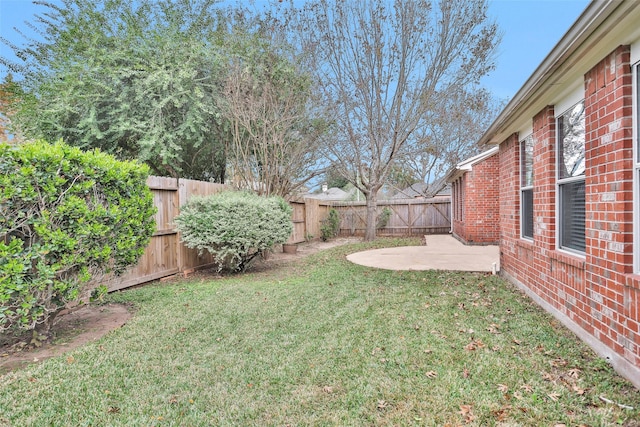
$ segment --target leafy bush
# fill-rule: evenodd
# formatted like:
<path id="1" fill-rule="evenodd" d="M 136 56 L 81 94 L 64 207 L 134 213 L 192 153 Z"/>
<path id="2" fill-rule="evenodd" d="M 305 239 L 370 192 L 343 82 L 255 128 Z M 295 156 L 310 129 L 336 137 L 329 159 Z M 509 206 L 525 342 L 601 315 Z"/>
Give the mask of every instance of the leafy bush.
<path id="1" fill-rule="evenodd" d="M 336 209 L 330 208 L 327 219 L 322 222 L 321 229 L 321 240 L 325 241 L 338 235 L 340 228 L 340 223 L 339 214 Z"/>
<path id="2" fill-rule="evenodd" d="M 181 212 L 174 220 L 186 246 L 198 249 L 201 254 L 205 250 L 213 255 L 219 271 L 225 268 L 234 271 L 243 271 L 255 256 L 276 244 L 285 242 L 291 234 L 293 226 L 291 219 L 292 209 L 281 197 L 261 197 L 252 193 L 228 191 L 205 197 L 193 197 L 182 207 Z"/>
<path id="3" fill-rule="evenodd" d="M 377 223 L 376 227 L 377 229 L 381 229 L 386 227 L 390 218 L 392 214 L 392 210 L 388 207 L 384 207 L 381 212 L 377 219 Z"/>
<path id="4" fill-rule="evenodd" d="M 67 303 L 78 299 L 81 293 L 100 283 L 91 282 L 97 275 L 112 271 L 118 274 L 137 261 L 143 252 L 155 227 L 152 195 L 146 184 L 148 168 L 136 162 L 123 162 L 99 151 L 85 152 L 59 142 L 52 145 L 43 140 L 21 145 L 0 144 L 0 332 L 27 330 L 47 334 L 55 316 Z"/>

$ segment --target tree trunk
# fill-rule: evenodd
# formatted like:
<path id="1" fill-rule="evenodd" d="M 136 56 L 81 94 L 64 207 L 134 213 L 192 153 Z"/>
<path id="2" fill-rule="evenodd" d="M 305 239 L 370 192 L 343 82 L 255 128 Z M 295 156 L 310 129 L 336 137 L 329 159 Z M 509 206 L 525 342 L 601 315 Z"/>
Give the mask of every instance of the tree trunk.
<path id="1" fill-rule="evenodd" d="M 371 241 L 375 240 L 376 236 L 377 204 L 377 191 L 373 190 L 366 194 L 366 228 L 364 240 L 367 241 Z"/>

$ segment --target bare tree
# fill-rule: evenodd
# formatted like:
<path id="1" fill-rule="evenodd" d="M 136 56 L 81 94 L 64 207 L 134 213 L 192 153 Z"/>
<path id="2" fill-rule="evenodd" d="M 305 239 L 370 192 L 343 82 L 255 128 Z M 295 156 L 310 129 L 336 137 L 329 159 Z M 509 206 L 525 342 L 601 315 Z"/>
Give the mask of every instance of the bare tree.
<path id="1" fill-rule="evenodd" d="M 447 94 L 475 84 L 492 69 L 495 48 L 500 38 L 496 25 L 487 18 L 487 0 L 453 0 L 434 2 L 426 0 L 355 0 L 344 2 L 328 0 L 314 0 L 306 3 L 299 12 L 298 21 L 302 43 L 314 52 L 317 64 L 319 86 L 334 123 L 332 138 L 326 146 L 327 155 L 345 177 L 364 193 L 367 203 L 367 226 L 365 240 L 374 240 L 376 231 L 377 194 L 384 183 L 392 166 L 406 145 L 424 137 L 428 133 L 429 113 L 440 106 Z"/>
<path id="2" fill-rule="evenodd" d="M 231 126 L 232 139 L 227 148 L 229 174 L 237 188 L 250 189 L 264 195 L 278 195 L 286 198 L 291 196 L 310 179 L 322 172 L 317 161 L 319 138 L 326 127 L 325 122 L 312 117 L 311 104 L 311 76 L 298 67 L 294 57 L 271 41 L 250 37 L 242 50 L 238 49 L 231 59 L 224 90 L 224 113 Z"/>
<path id="3" fill-rule="evenodd" d="M 22 101 L 21 91 L 19 85 L 13 81 L 13 77 L 10 73 L 5 76 L 4 81 L 0 85 L 0 142 L 9 142 L 16 143 L 24 140 L 22 134 L 12 121 L 12 117 L 16 114 L 16 105 Z"/>
<path id="4" fill-rule="evenodd" d="M 436 107 L 427 113 L 427 125 L 416 134 L 423 136 L 415 138 L 405 146 L 399 161 L 403 169 L 412 171 L 421 182 L 437 184 L 426 186 L 424 196 L 431 197 L 441 183 L 441 178 L 458 163 L 466 158 L 479 154 L 481 147 L 476 143 L 502 107 L 503 102 L 496 101 L 486 89 L 451 91 L 444 95 Z"/>

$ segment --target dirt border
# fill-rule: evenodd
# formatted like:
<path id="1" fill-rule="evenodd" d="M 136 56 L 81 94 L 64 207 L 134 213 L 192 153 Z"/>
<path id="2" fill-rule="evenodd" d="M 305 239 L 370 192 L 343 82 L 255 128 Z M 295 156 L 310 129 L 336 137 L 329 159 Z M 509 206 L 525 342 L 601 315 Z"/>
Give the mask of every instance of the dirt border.
<path id="1" fill-rule="evenodd" d="M 58 317 L 55 322 L 52 329 L 53 337 L 50 343 L 46 343 L 37 348 L 27 345 L 23 342 L 10 346 L 0 347 L 0 375 L 52 357 L 60 355 L 93 341 L 97 340 L 111 331 L 123 326 L 133 315 L 131 308 L 122 304 L 107 304 L 105 305 L 84 305 Z"/>

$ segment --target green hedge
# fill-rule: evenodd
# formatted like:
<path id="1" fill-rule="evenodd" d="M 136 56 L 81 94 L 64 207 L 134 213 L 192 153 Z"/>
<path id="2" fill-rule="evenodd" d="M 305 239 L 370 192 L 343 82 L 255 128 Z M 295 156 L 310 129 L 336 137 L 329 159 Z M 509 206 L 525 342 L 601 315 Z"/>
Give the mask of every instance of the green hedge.
<path id="1" fill-rule="evenodd" d="M 242 271 L 256 255 L 288 239 L 292 232 L 291 207 L 281 197 L 262 197 L 251 193 L 227 191 L 206 197 L 193 197 L 181 208 L 181 212 L 174 220 L 186 246 L 197 249 L 201 252 L 206 250 L 213 255 L 219 271 L 226 269 L 234 271 Z"/>
<path id="2" fill-rule="evenodd" d="M 89 284 L 97 285 L 92 279 L 110 271 L 120 274 L 130 265 L 136 263 L 144 251 L 155 228 L 153 198 L 146 184 L 149 168 L 136 162 L 123 162 L 98 151 L 85 152 L 59 142 L 54 144 L 41 141 L 18 145 L 0 144 L 0 333 L 12 330 L 43 330 L 47 332 L 53 318 L 68 302 L 76 300 Z"/>

